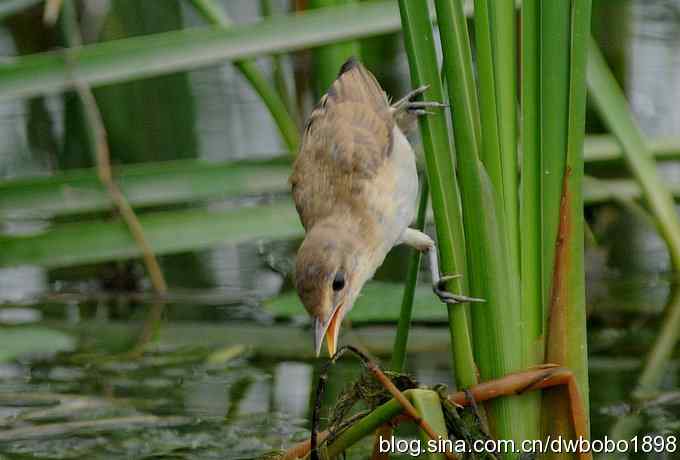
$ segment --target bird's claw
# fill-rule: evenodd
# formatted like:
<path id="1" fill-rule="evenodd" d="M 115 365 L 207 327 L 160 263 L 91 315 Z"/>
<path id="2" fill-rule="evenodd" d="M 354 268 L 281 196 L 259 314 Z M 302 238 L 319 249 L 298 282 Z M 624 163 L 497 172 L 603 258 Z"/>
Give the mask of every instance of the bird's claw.
<path id="1" fill-rule="evenodd" d="M 463 275 L 448 275 L 443 277 L 433 284 L 433 290 L 442 302 L 449 304 L 469 303 L 476 302 L 486 302 L 485 299 L 471 297 L 452 293 L 446 290 L 446 283 L 452 279 L 460 278 Z"/>
<path id="2" fill-rule="evenodd" d="M 413 98 L 425 92 L 429 87 L 429 85 L 423 85 L 409 92 L 402 98 L 392 105 L 393 112 L 397 112 L 406 111 L 418 116 L 423 115 L 430 115 L 434 113 L 426 110 L 428 108 L 443 108 L 448 107 L 448 104 L 434 101 L 414 101 Z"/>

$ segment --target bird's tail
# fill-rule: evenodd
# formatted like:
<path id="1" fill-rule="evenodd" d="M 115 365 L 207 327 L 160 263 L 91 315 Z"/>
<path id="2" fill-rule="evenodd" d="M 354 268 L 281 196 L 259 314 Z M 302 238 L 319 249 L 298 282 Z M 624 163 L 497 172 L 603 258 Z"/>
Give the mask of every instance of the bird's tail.
<path id="1" fill-rule="evenodd" d="M 351 56 L 341 67 L 338 76 L 329 89 L 327 93 L 327 98 L 335 103 L 350 102 L 369 104 L 378 112 L 385 110 L 389 110 L 389 102 L 385 93 L 371 72 L 365 67 L 355 58 Z"/>

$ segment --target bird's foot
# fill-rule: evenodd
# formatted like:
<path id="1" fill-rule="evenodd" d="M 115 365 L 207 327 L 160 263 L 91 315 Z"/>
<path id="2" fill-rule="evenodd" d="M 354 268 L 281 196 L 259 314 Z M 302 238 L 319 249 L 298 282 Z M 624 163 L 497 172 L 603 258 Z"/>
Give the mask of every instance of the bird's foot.
<path id="1" fill-rule="evenodd" d="M 443 108 L 449 105 L 440 102 L 432 101 L 414 101 L 413 99 L 426 91 L 429 87 L 429 85 L 423 85 L 411 91 L 391 106 L 392 111 L 395 116 L 401 113 L 405 112 L 412 115 L 418 116 L 422 115 L 433 114 L 426 109 L 430 108 Z"/>
<path id="2" fill-rule="evenodd" d="M 447 275 L 442 277 L 435 283 L 433 283 L 433 290 L 442 302 L 449 304 L 453 304 L 477 302 L 486 302 L 486 300 L 452 293 L 446 290 L 446 284 L 449 280 L 459 278 L 463 275 Z"/>

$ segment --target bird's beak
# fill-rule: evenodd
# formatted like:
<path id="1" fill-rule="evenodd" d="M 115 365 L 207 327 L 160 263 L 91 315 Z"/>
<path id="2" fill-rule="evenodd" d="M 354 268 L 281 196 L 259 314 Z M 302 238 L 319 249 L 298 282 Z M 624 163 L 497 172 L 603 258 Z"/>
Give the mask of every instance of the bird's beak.
<path id="1" fill-rule="evenodd" d="M 343 316 L 342 309 L 342 305 L 337 305 L 331 314 L 331 316 L 328 322 L 324 324 L 319 318 L 314 318 L 313 322 L 314 326 L 314 347 L 317 358 L 320 354 L 320 352 L 322 343 L 325 335 L 328 352 L 330 357 L 334 356 L 336 352 L 338 339 L 339 331 Z"/>
<path id="2" fill-rule="evenodd" d="M 313 318 L 314 332 L 314 345 L 315 353 L 316 357 L 319 357 L 321 348 L 323 341 L 324 336 L 328 325 L 324 325 L 322 321 L 317 317 Z"/>

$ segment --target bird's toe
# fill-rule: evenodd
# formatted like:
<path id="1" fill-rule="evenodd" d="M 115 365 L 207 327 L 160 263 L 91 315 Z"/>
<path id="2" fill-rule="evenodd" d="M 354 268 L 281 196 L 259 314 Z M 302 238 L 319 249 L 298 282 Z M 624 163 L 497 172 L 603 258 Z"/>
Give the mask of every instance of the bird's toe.
<path id="1" fill-rule="evenodd" d="M 485 302 L 485 299 L 471 297 L 459 294 L 455 294 L 445 289 L 445 284 L 447 280 L 453 278 L 449 276 L 443 278 L 437 283 L 433 287 L 433 291 L 439 298 L 443 303 L 452 304 L 466 303 L 479 302 Z"/>

